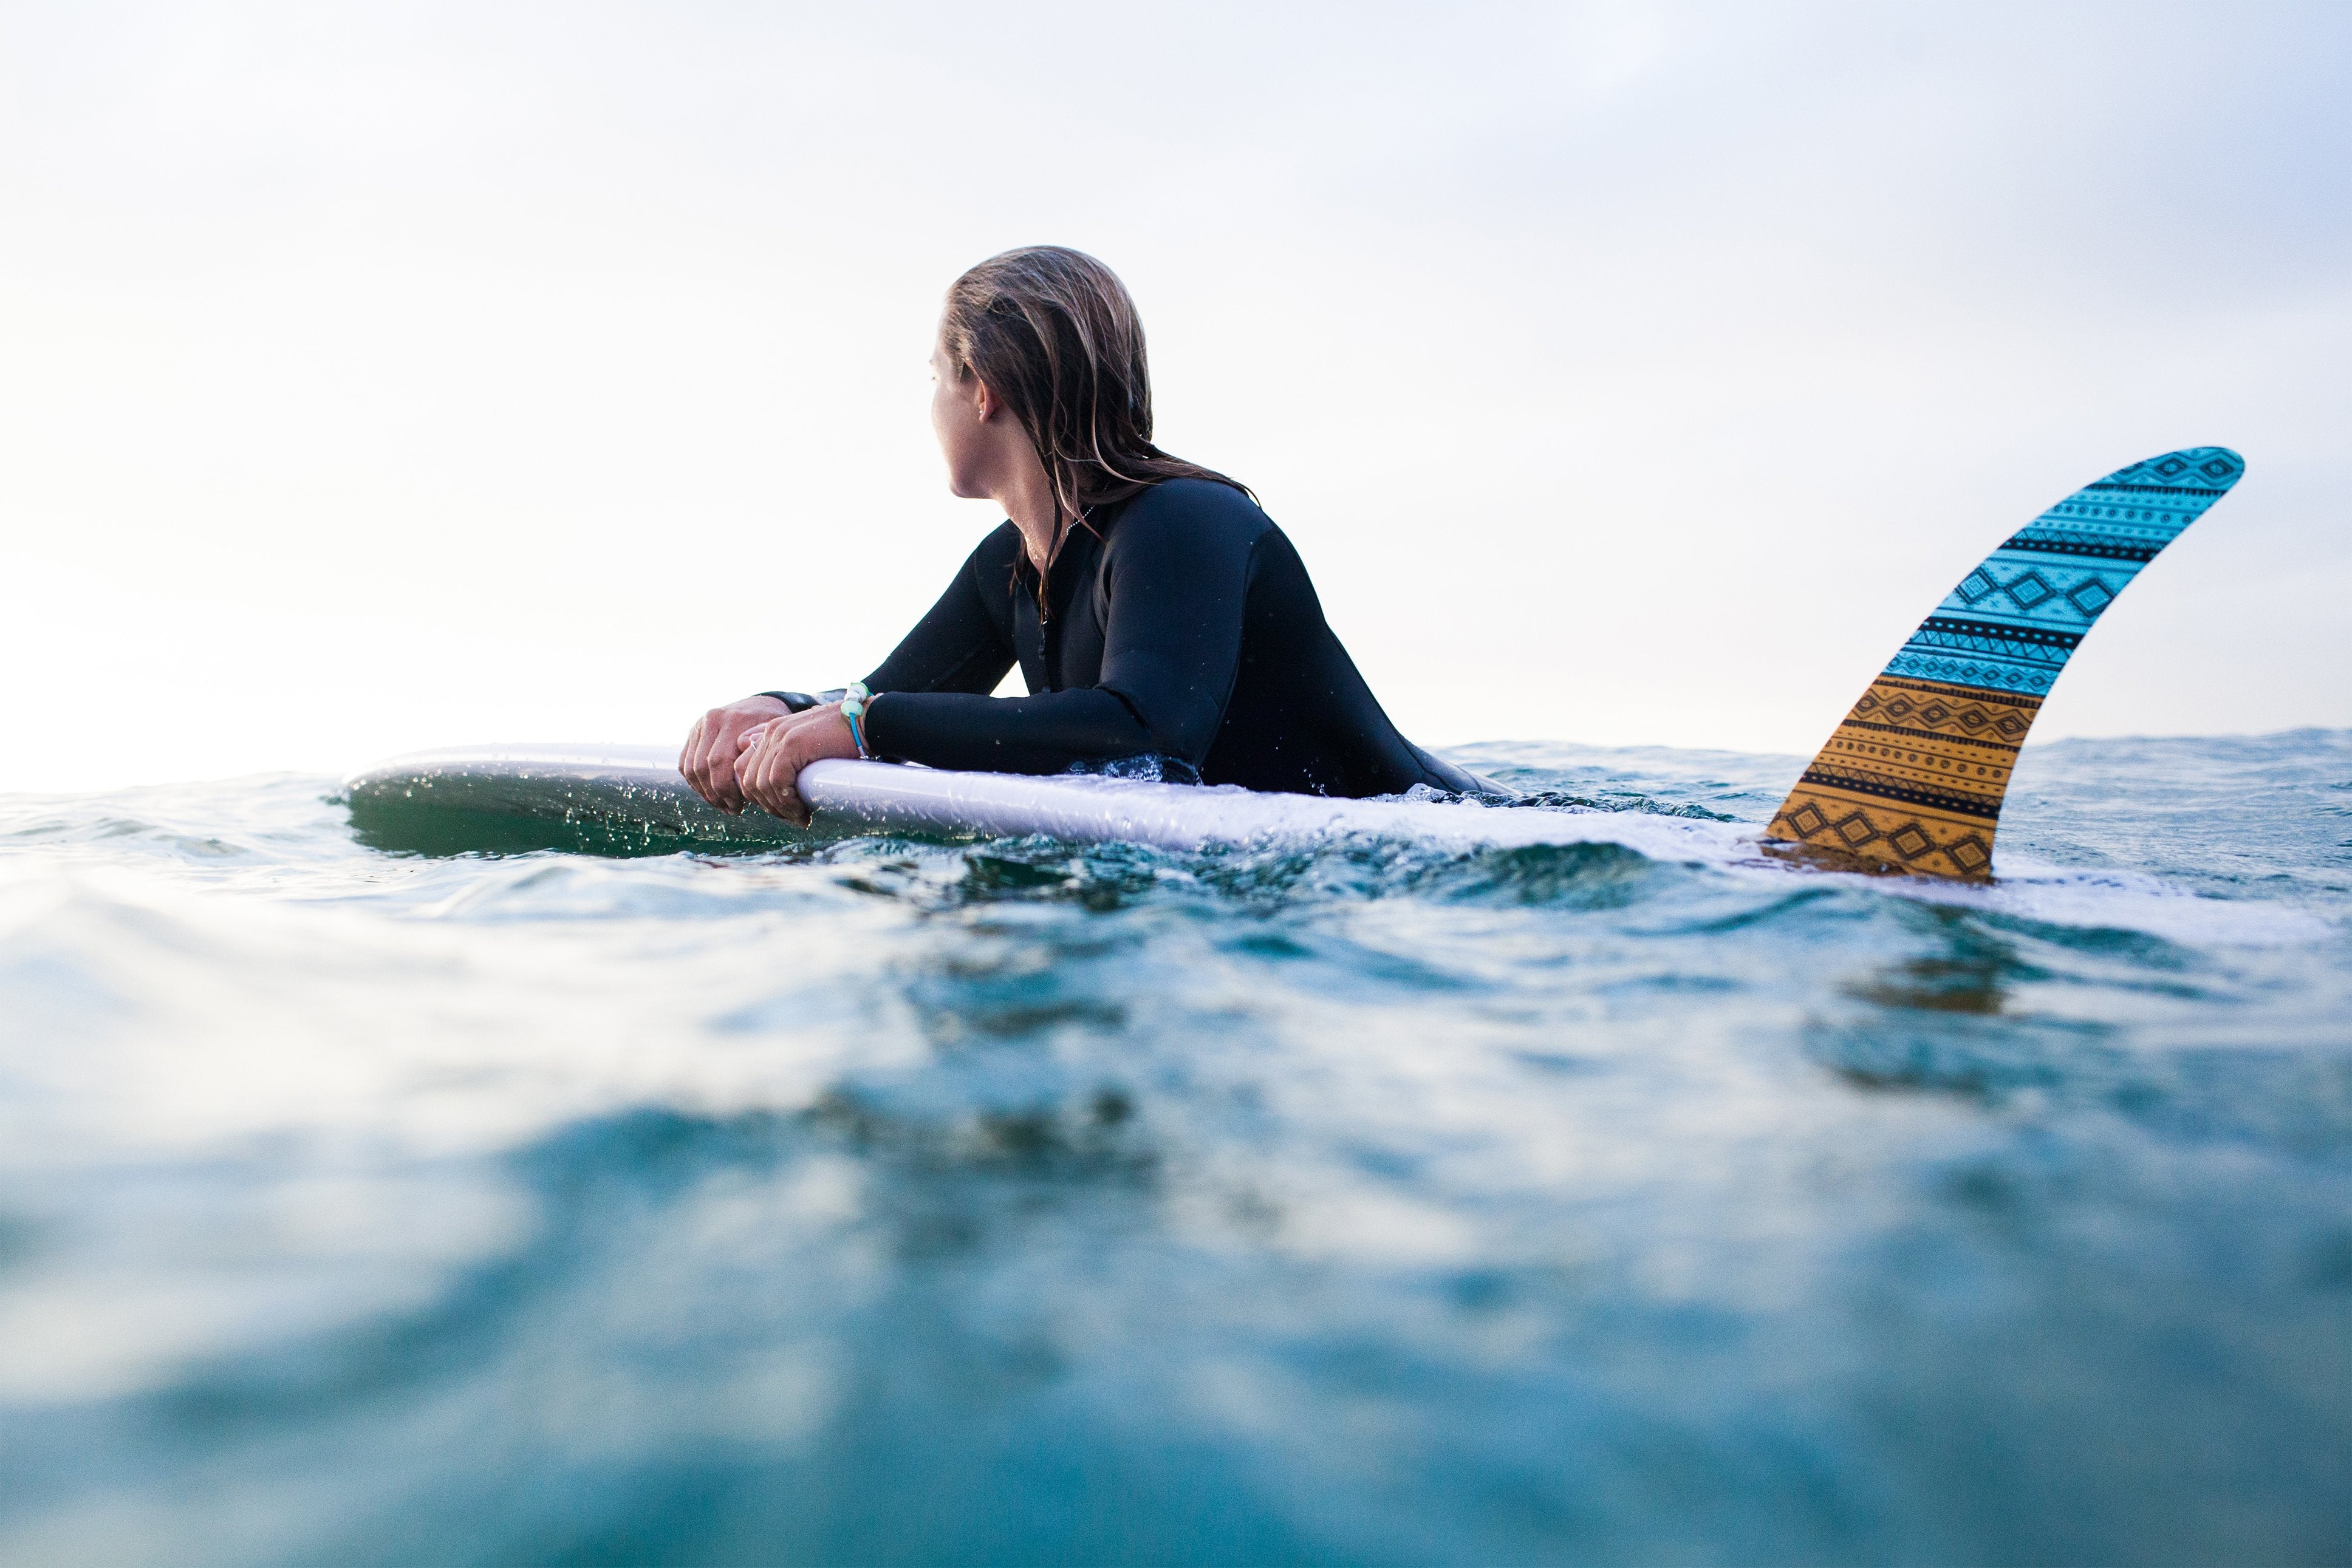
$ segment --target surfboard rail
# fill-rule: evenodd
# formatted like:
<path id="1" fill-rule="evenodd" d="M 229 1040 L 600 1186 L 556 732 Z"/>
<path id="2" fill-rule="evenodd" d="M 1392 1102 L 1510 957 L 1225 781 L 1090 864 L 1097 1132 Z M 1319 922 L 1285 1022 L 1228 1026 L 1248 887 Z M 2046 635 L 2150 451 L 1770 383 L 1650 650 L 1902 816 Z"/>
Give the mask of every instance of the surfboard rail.
<path id="1" fill-rule="evenodd" d="M 1754 855 L 1752 828 L 1724 821 L 1541 804 L 1515 808 L 1439 796 L 1351 800 L 1078 775 L 1045 777 L 964 772 L 841 758 L 814 762 L 801 777 L 815 817 L 803 831 L 755 809 L 731 817 L 704 804 L 677 772 L 675 748 L 661 746 L 551 745 L 459 747 L 387 759 L 343 780 L 355 828 L 381 847 L 432 853 L 576 847 L 625 854 L 750 848 L 876 834 L 940 839 L 1044 836 L 1073 843 L 1124 842 L 1190 853 L 1217 847 L 1373 837 L 1461 850 L 1611 842 L 1661 860 L 1717 862 Z"/>

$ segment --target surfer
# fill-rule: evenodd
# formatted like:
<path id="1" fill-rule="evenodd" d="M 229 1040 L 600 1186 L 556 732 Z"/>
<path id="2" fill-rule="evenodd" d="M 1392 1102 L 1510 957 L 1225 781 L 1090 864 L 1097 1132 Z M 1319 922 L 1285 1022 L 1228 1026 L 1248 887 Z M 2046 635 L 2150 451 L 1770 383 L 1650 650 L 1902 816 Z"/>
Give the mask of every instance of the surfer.
<path id="1" fill-rule="evenodd" d="M 804 826 L 811 812 L 794 788 L 799 771 L 815 759 L 864 756 L 954 769 L 1034 774 L 1115 770 L 1261 790 L 1358 797 L 1399 793 L 1417 784 L 1470 793 L 1494 788 L 1411 744 L 1392 726 L 1326 621 L 1301 558 L 1243 484 L 1156 447 L 1142 325 L 1124 284 L 1097 259 L 1060 246 L 1012 250 L 971 267 L 949 290 L 934 350 L 932 417 L 953 495 L 995 501 L 1008 519 L 980 543 L 931 609 L 877 670 L 835 702 L 770 691 L 711 709 L 691 727 L 678 769 L 706 801 L 732 813 L 751 804 Z M 1017 663 L 1030 695 L 1002 699 L 990 695 Z"/>

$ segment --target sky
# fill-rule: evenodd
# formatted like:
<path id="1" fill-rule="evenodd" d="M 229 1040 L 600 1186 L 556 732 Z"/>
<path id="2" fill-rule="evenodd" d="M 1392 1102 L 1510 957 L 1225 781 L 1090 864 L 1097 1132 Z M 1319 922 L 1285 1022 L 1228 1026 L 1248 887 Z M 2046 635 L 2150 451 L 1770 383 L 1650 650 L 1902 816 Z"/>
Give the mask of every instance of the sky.
<path id="1" fill-rule="evenodd" d="M 1329 618 L 1404 732 L 1427 745 L 1539 739 L 1811 752 L 1929 606 L 2000 539 L 2077 486 L 2146 455 L 2210 443 L 2243 452 L 2249 476 L 2111 610 L 2048 704 L 2036 736 L 2244 733 L 2352 720 L 2352 6 L 2313 5 L 1388 4 L 988 5 L 0 2 L 0 789 L 80 789 L 291 768 L 336 775 L 400 751 L 486 740 L 677 740 L 702 708 L 764 687 L 838 685 L 877 664 L 999 515 L 948 497 L 928 423 L 928 358 L 940 293 L 971 262 L 1022 243 L 1075 245 L 1122 274 L 1150 331 L 1162 446 L 1247 480 L 1308 561 Z"/>

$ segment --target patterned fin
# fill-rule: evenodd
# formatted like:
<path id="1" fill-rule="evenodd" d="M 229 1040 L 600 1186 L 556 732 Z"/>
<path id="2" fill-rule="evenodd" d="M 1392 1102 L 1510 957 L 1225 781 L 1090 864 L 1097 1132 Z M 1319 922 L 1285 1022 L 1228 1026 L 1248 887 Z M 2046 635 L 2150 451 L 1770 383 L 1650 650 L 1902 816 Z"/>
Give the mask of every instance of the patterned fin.
<path id="1" fill-rule="evenodd" d="M 1997 819 L 2018 751 L 2052 685 L 2091 625 L 2144 566 L 2232 486 L 2245 470 L 2242 458 L 2224 447 L 2200 447 L 2166 454 L 2110 475 L 2049 509 L 1968 574 L 1922 624 L 1854 706 L 1775 814 L 1770 836 L 1795 841 L 1845 864 L 1969 880 L 1990 879 Z"/>

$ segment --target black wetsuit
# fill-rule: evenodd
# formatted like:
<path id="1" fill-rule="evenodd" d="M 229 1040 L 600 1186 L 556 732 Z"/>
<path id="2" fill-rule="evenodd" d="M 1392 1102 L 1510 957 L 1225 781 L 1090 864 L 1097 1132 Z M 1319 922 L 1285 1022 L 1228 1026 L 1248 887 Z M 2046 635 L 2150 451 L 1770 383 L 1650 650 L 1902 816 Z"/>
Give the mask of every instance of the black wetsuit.
<path id="1" fill-rule="evenodd" d="M 1047 775 L 1140 758 L 1156 758 L 1166 779 L 1356 798 L 1400 792 L 1416 784 L 1470 792 L 1493 787 L 1409 743 L 1392 726 L 1326 621 L 1302 560 L 1285 535 L 1242 490 L 1209 480 L 1175 479 L 1096 510 L 1067 539 L 1041 588 L 1011 521 L 983 539 L 933 608 L 866 683 L 876 695 L 865 724 L 877 755 L 945 768 Z M 1031 695 L 999 699 L 988 695 L 1017 660 Z"/>

